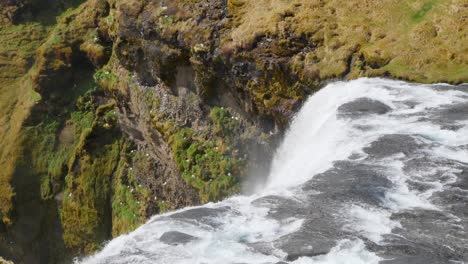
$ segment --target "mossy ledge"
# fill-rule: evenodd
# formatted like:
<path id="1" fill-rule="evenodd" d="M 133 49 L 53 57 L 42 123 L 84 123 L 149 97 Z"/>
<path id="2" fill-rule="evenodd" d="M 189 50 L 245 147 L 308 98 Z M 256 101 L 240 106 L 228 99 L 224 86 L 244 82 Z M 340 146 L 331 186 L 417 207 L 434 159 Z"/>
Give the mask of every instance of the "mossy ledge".
<path id="1" fill-rule="evenodd" d="M 0 3 L 0 175 L 0 256 L 21 263 L 68 263 L 72 257 L 94 252 L 108 239 L 132 231 L 154 214 L 211 201 L 217 201 L 240 191 L 240 184 L 250 170 L 256 175 L 266 174 L 272 150 L 292 117 L 305 98 L 330 80 L 380 76 L 426 83 L 445 82 L 454 84 L 468 82 L 467 20 L 463 17 L 467 6 L 462 0 L 352 1 L 325 0 L 259 1 L 231 0 L 196 1 L 86 0 L 19 0 Z"/>

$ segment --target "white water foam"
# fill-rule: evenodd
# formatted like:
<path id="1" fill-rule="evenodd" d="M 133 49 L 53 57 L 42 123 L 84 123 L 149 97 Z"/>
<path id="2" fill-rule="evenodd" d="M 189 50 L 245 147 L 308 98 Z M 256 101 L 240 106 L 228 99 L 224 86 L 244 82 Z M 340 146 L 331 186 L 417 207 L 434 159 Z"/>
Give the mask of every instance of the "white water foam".
<path id="1" fill-rule="evenodd" d="M 375 253 L 367 251 L 365 245 L 362 240 L 356 240 L 354 241 L 346 239 L 338 242 L 338 245 L 331 249 L 330 253 L 326 255 L 310 258 L 305 256 L 291 263 L 296 264 L 357 264 L 361 263 L 372 264 L 377 264 L 382 259 L 375 254 Z"/>

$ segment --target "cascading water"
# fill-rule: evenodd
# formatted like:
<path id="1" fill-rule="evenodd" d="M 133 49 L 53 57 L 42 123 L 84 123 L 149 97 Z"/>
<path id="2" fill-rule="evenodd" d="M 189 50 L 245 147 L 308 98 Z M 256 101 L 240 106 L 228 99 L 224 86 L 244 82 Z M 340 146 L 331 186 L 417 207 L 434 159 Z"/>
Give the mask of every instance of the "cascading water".
<path id="1" fill-rule="evenodd" d="M 354 81 L 332 83 L 315 94 L 307 101 L 293 122 L 274 158 L 267 185 L 255 195 L 233 197 L 224 201 L 186 209 L 154 217 L 135 231 L 110 241 L 100 253 L 81 261 L 88 263 L 322 263 L 464 263 L 468 258 L 468 86 L 459 86 L 411 84 L 399 81 L 379 79 L 361 79 Z"/>

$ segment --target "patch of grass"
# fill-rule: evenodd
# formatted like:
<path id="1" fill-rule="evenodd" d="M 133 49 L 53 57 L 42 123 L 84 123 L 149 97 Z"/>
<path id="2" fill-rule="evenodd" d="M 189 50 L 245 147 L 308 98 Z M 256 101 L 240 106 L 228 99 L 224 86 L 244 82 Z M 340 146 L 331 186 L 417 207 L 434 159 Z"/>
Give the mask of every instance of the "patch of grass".
<path id="1" fill-rule="evenodd" d="M 303 77 L 321 80 L 340 77 L 347 73 L 349 69 L 348 64 L 353 56 L 365 55 L 364 63 L 370 62 L 359 68 L 359 74 L 351 74 L 354 78 L 362 76 L 372 76 L 384 74 L 399 78 L 429 82 L 445 82 L 456 83 L 468 81 L 468 60 L 466 46 L 468 29 L 464 17 L 462 0 L 408 0 L 396 2 L 391 0 L 361 2 L 363 1 L 315 0 L 272 1 L 268 0 L 250 1 L 236 0 L 229 2 L 230 25 L 232 29 L 222 40 L 222 49 L 251 49 L 258 40 L 268 38 L 278 39 L 278 44 L 272 43 L 271 52 L 276 52 L 277 47 L 291 40 L 291 35 L 300 36 L 306 45 L 316 45 L 312 50 L 305 53 L 299 48 L 299 52 L 292 56 L 295 71 Z M 404 65 L 411 70 L 403 76 L 396 67 L 388 66 L 385 71 L 380 70 L 393 61 L 398 61 L 393 64 Z M 466 72 L 461 77 L 459 72 Z M 442 69 L 443 75 L 437 72 Z M 293 46 L 287 50 L 293 50 Z"/>
<path id="2" fill-rule="evenodd" d="M 428 2 L 430 3 L 425 3 L 421 8 L 412 15 L 412 17 L 411 17 L 414 22 L 418 22 L 422 21 L 425 16 L 429 10 L 430 11 L 433 8 L 434 4 L 434 2 Z"/>

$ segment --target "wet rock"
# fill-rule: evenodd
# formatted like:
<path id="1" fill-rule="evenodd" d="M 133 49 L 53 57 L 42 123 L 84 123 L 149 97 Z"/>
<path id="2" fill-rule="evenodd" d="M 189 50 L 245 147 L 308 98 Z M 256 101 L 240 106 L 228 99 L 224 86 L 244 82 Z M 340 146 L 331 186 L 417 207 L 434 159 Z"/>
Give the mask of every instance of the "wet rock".
<path id="1" fill-rule="evenodd" d="M 171 215 L 170 218 L 179 220 L 183 221 L 194 222 L 200 222 L 209 226 L 216 227 L 220 225 L 216 218 L 229 211 L 230 211 L 230 207 L 226 207 L 214 208 L 205 208 L 203 207 L 191 209 L 178 213 Z"/>
<path id="2" fill-rule="evenodd" d="M 359 202 L 376 205 L 380 205 L 385 195 L 385 191 L 393 186 L 392 182 L 382 173 L 382 168 L 378 166 L 372 166 L 346 161 L 335 162 L 334 168 L 317 175 L 310 181 L 304 184 L 303 190 L 307 191 L 314 190 L 322 193 L 318 196 L 329 197 L 336 201 L 347 202 Z"/>
<path id="3" fill-rule="evenodd" d="M 463 245 L 462 238 L 467 237 L 460 225 L 466 225 L 466 223 L 458 222 L 453 216 L 442 211 L 434 210 L 416 210 L 418 209 L 395 214 L 391 218 L 401 223 L 402 227 L 393 231 L 396 235 L 386 240 L 386 244 L 379 249 L 375 249 L 393 257 L 395 256 L 395 262 L 387 262 L 390 263 L 413 263 L 412 261 L 427 260 L 432 260 L 428 263 L 444 263 L 448 260 L 461 260 L 468 256 L 468 251 Z M 412 262 L 400 262 L 405 260 Z"/>
<path id="4" fill-rule="evenodd" d="M 186 244 L 194 240 L 198 239 L 198 238 L 181 232 L 175 231 L 168 231 L 170 232 L 165 232 L 160 238 L 159 240 L 164 243 L 170 245 L 175 245 Z"/>
<path id="5" fill-rule="evenodd" d="M 247 247 L 248 246 L 255 251 L 261 253 L 265 255 L 271 255 L 273 254 L 275 249 L 273 247 L 272 243 L 264 242 L 257 242 L 255 243 L 247 243 Z"/>
<path id="6" fill-rule="evenodd" d="M 330 230 L 324 226 L 322 226 L 324 232 L 318 230 L 316 222 L 310 222 L 307 226 L 303 228 L 298 232 L 294 233 L 283 238 L 279 241 L 275 243 L 275 247 L 280 249 L 287 254 L 286 260 L 293 261 L 301 257 L 311 257 L 319 255 L 324 255 L 328 253 L 336 244 L 337 235 L 330 233 Z"/>
<path id="7" fill-rule="evenodd" d="M 370 146 L 363 149 L 371 158 L 382 158 L 386 157 L 400 153 L 407 155 L 416 151 L 421 145 L 412 137 L 408 135 L 394 134 L 389 135 L 385 135 L 381 137 L 376 141 L 372 142 Z"/>
<path id="8" fill-rule="evenodd" d="M 405 241 L 402 240 L 398 241 L 392 241 L 392 244 L 388 244 L 384 246 L 378 246 L 375 248 L 371 248 L 371 250 L 381 252 L 380 256 L 385 259 L 381 263 L 390 264 L 417 263 L 415 264 L 438 263 L 451 263 L 450 260 L 456 263 L 464 260 L 466 256 L 463 252 L 457 251 L 449 246 L 445 247 L 434 247 L 434 245 L 429 243 L 415 243 L 405 239 Z"/>
<path id="9" fill-rule="evenodd" d="M 359 98 L 351 102 L 346 103 L 342 105 L 338 108 L 338 112 L 340 117 L 355 118 L 359 118 L 359 117 L 368 115 L 375 114 L 381 115 L 391 111 L 391 107 L 379 101 L 368 98 Z"/>
<path id="10" fill-rule="evenodd" d="M 450 121 L 454 121 L 467 120 L 468 118 L 468 103 L 463 103 L 459 104 L 451 105 L 442 111 L 441 110 L 440 117 L 439 115 L 440 120 Z"/>
<path id="11" fill-rule="evenodd" d="M 378 263 L 385 264 L 409 264 L 407 263 L 416 264 L 439 263 L 443 263 L 441 262 L 433 262 L 436 261 L 433 256 L 426 256 L 422 255 L 414 256 L 402 256 L 392 255 L 390 256 L 385 256 L 385 258 L 389 258 L 380 262 Z"/>
<path id="12" fill-rule="evenodd" d="M 286 219 L 292 216 L 297 217 L 301 217 L 305 215 L 308 210 L 305 204 L 301 204 L 299 201 L 283 197 L 277 196 L 265 196 L 253 201 L 252 204 L 257 206 L 264 207 L 262 206 L 269 208 L 268 216 L 278 220 Z"/>
<path id="13" fill-rule="evenodd" d="M 451 184 L 451 186 L 460 188 L 466 190 L 468 190 L 468 168 L 465 168 L 461 173 L 457 175 L 457 179 L 456 182 Z"/>

